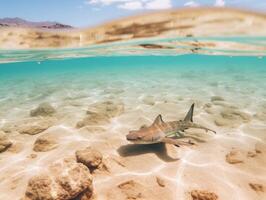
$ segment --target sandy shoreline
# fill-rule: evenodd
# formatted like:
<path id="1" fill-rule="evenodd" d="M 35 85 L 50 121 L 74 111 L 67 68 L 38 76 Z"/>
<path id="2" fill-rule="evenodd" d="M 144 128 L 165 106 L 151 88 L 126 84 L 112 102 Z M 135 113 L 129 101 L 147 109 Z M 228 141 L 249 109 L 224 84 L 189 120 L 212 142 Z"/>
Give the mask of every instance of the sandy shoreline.
<path id="1" fill-rule="evenodd" d="M 197 37 L 224 36 L 266 36 L 266 16 L 262 14 L 226 8 L 203 8 L 197 9 L 193 9 L 173 10 L 165 12 L 152 13 L 141 16 L 131 17 L 125 19 L 112 22 L 99 26 L 91 28 L 69 31 L 47 31 L 23 28 L 0 28 L 0 34 L 1 38 L 0 43 L 0 49 L 31 49 L 54 48 L 73 48 L 86 47 L 95 44 L 103 44 L 112 42 L 133 41 L 137 39 L 154 38 Z M 209 47 L 217 46 L 218 49 L 220 44 L 212 43 Z M 198 47 L 206 47 L 206 45 L 197 44 Z M 228 47 L 233 49 L 234 45 L 228 45 Z M 237 48 L 241 50 L 242 46 Z"/>

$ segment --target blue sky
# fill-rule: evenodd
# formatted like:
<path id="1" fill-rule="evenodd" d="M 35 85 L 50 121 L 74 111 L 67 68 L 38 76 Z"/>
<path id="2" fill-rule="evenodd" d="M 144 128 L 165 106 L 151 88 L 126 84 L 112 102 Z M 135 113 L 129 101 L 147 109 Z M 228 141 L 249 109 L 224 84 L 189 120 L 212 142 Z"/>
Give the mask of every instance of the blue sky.
<path id="1" fill-rule="evenodd" d="M 99 24 L 109 20 L 116 19 L 125 16 L 151 11 L 172 8 L 188 6 L 192 7 L 203 6 L 225 6 L 242 8 L 263 11 L 261 12 L 266 12 L 266 0 L 1 0 L 0 13 L 0 18 L 7 17 L 19 17 L 33 21 L 57 21 L 79 27 L 91 26 Z"/>

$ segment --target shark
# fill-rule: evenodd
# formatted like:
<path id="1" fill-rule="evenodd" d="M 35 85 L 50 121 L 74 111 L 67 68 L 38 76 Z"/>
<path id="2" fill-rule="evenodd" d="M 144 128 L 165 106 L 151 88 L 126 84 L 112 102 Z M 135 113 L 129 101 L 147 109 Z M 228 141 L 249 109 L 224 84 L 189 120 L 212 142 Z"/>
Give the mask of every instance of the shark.
<path id="1" fill-rule="evenodd" d="M 194 144 L 190 142 L 192 141 L 186 142 L 185 142 L 178 140 L 178 137 L 180 137 L 184 131 L 190 128 L 194 128 L 201 129 L 205 130 L 206 132 L 210 131 L 214 133 L 215 135 L 215 131 L 198 124 L 193 122 L 194 104 L 195 103 L 193 103 L 190 108 L 185 117 L 183 120 L 176 121 L 164 122 L 161 114 L 158 115 L 150 126 L 144 126 L 142 127 L 138 130 L 128 131 L 130 132 L 126 135 L 126 139 L 131 142 L 135 144 L 144 144 L 165 143 L 172 144 L 178 147 L 186 143 L 187 144 Z"/>

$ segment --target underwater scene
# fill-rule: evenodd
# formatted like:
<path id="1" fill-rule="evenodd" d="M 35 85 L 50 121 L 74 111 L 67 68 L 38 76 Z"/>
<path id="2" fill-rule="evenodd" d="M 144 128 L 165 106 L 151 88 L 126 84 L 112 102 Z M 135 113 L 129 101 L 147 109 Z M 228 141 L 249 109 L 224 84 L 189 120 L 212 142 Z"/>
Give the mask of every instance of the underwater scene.
<path id="1" fill-rule="evenodd" d="M 194 1 L 186 2 L 186 6 L 194 7 L 154 12 L 148 12 L 143 15 L 129 16 L 141 13 L 134 10 L 146 10 L 175 8 L 173 1 L 169 0 L 118 1 L 90 0 L 80 3 L 79 12 L 73 17 L 68 5 L 71 1 L 60 5 L 57 0 L 52 2 L 58 10 L 53 10 L 39 1 L 37 8 L 33 1 L 29 4 L 41 14 L 45 7 L 50 12 L 41 19 L 47 20 L 51 18 L 75 20 L 77 24 L 89 19 L 96 22 L 104 16 L 107 23 L 100 25 L 87 27 L 77 27 L 52 21 L 34 22 L 18 18 L 0 18 L 0 200 L 216 200 L 266 200 L 266 15 L 257 9 L 253 11 L 223 8 L 228 2 L 217 0 L 214 7 L 201 7 Z M 85 5 L 95 17 L 90 19 L 84 12 Z M 18 3 L 9 6 L 21 6 L 21 10 L 28 11 L 20 1 L 12 0 Z M 0 16 L 9 14 L 0 6 Z M 28 19 L 38 19 L 32 17 L 30 12 L 24 12 Z M 65 13 L 64 18 L 58 18 L 58 11 Z M 263 9 L 266 5 L 257 3 Z M 124 9 L 130 8 L 130 12 Z"/>
<path id="2" fill-rule="evenodd" d="M 213 199 L 239 199 L 265 199 L 261 186 L 266 184 L 265 157 L 266 141 L 265 135 L 266 127 L 266 59 L 252 56 L 218 56 L 189 54 L 189 55 L 169 56 L 165 55 L 155 56 L 98 56 L 91 58 L 71 58 L 60 60 L 31 61 L 0 64 L 0 103 L 1 132 L 5 132 L 8 138 L 1 150 L 8 148 L 1 156 L 0 199 L 16 199 L 24 193 L 28 181 L 31 176 L 38 174 L 53 162 L 68 166 L 70 161 L 58 162 L 67 156 L 74 160 L 75 155 L 93 169 L 93 190 L 99 199 L 133 199 L 184 199 L 189 195 L 209 195 Z M 173 137 L 178 139 L 178 147 L 170 144 L 157 143 L 155 138 L 149 140 L 143 139 L 144 143 L 138 144 L 127 140 L 128 131 L 143 129 L 152 125 L 156 117 L 160 114 L 164 123 L 183 120 L 193 102 L 195 104 L 193 122 L 216 132 L 192 128 Z M 71 173 L 72 166 L 64 172 L 57 166 L 60 173 Z M 199 193 L 202 189 L 205 193 Z"/>

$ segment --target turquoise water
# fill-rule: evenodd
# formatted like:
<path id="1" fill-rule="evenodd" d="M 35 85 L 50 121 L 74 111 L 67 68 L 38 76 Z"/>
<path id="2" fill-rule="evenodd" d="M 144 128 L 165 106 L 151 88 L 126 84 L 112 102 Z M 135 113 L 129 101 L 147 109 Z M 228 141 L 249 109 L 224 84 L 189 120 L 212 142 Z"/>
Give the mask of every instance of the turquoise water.
<path id="1" fill-rule="evenodd" d="M 130 107 L 137 107 L 139 103 L 138 99 L 147 96 L 151 96 L 159 101 L 189 102 L 193 101 L 206 102 L 214 95 L 222 96 L 233 103 L 252 112 L 256 113 L 261 106 L 265 106 L 266 92 L 266 58 L 251 57 L 245 56 L 237 56 L 233 57 L 225 56 L 191 55 L 181 55 L 179 56 L 134 56 L 112 57 L 96 57 L 55 60 L 10 63 L 0 64 L 0 116 L 4 119 L 11 118 L 17 115 L 26 116 L 29 109 L 41 102 L 48 101 L 57 105 L 68 106 L 75 101 L 80 101 L 81 106 L 85 107 L 91 102 L 108 98 L 120 98 Z"/>
<path id="2" fill-rule="evenodd" d="M 191 54 L 190 47 L 185 47 L 180 54 L 177 49 L 165 50 L 160 49 L 133 51 L 132 47 L 116 45 L 107 47 L 102 47 L 82 49 L 21 51 L 0 51 L 0 131 L 4 131 L 12 142 L 12 146 L 0 155 L 0 199 L 20 199 L 24 196 L 29 178 L 40 173 L 50 165 L 69 156 L 74 156 L 76 151 L 89 146 L 101 151 L 109 172 L 99 170 L 93 178 L 96 194 L 101 199 L 110 199 L 109 192 L 116 192 L 119 184 L 133 180 L 142 184 L 149 193 L 163 190 L 156 182 L 156 177 L 161 177 L 166 184 L 163 195 L 165 199 L 184 199 L 190 189 L 205 190 L 217 193 L 220 199 L 238 199 L 249 200 L 258 194 L 248 188 L 248 184 L 253 182 L 265 185 L 265 151 L 261 150 L 253 156 L 245 157 L 245 162 L 234 165 L 228 163 L 227 156 L 233 149 L 240 150 L 245 156 L 253 153 L 257 147 L 265 149 L 266 111 L 266 61 L 263 39 L 235 39 L 233 41 L 247 44 L 252 43 L 263 48 L 259 51 L 212 49 L 204 52 Z M 150 125 L 158 114 L 162 114 L 164 120 L 169 121 L 183 119 L 191 103 L 195 103 L 194 121 L 216 131 L 217 135 L 195 131 L 183 139 L 191 139 L 196 145 L 177 148 L 173 146 L 135 146 L 126 140 L 127 133 L 144 125 Z M 58 146 L 54 149 L 43 152 L 34 152 L 34 146 L 37 138 L 46 135 L 55 136 Z M 31 117 L 30 111 L 47 101 L 57 111 L 51 116 Z M 76 126 L 88 118 L 87 110 L 96 112 L 100 117 L 91 121 L 83 127 Z M 22 130 L 34 130 L 36 126 L 45 126 L 44 131 L 35 135 L 23 134 Z M 109 113 L 116 113 L 109 118 Z M 108 115 L 108 121 L 104 120 Z"/>

